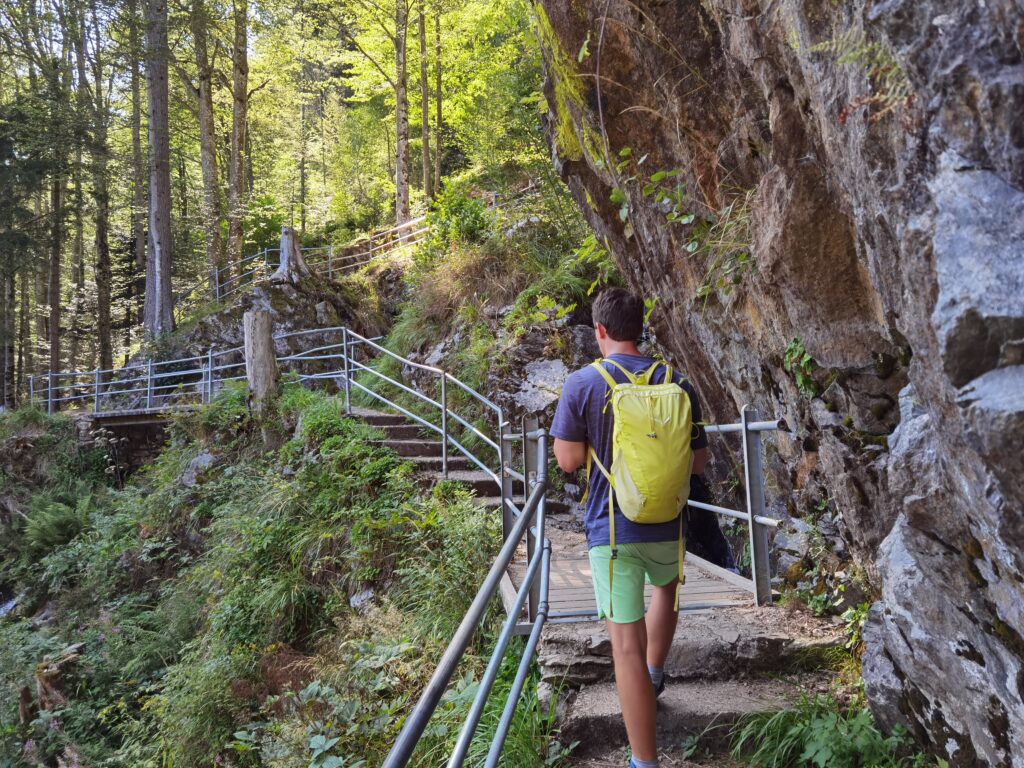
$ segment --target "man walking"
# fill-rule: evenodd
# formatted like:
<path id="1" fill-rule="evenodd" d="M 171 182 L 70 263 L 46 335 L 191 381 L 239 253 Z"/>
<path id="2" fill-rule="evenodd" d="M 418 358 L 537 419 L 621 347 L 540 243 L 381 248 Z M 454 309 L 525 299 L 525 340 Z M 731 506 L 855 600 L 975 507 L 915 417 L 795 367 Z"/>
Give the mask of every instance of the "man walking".
<path id="1" fill-rule="evenodd" d="M 630 517 L 641 519 L 630 508 L 645 500 L 621 465 L 623 455 L 649 445 L 654 453 L 671 429 L 671 423 L 685 423 L 692 450 L 692 466 L 671 467 L 671 458 L 664 463 L 675 480 L 703 473 L 706 460 L 706 436 L 702 428 L 699 405 L 693 387 L 667 367 L 640 353 L 637 347 L 643 328 L 644 301 L 624 289 L 614 288 L 604 290 L 592 306 L 597 342 L 604 360 L 570 374 L 564 386 L 551 429 L 556 459 L 562 471 L 571 472 L 592 463 L 585 509 L 585 524 L 598 613 L 608 619 L 618 694 L 632 753 L 630 768 L 657 768 L 656 697 L 664 689 L 664 667 L 679 616 L 677 587 L 682 569 L 683 531 L 677 502 L 675 518 L 657 523 L 633 522 Z M 644 419 L 651 415 L 631 447 L 612 446 L 615 426 L 612 384 L 642 384 L 646 389 L 628 388 Z M 669 409 L 683 406 L 685 419 L 676 419 L 672 410 L 657 410 L 654 384 L 678 384 L 658 390 L 669 396 Z M 644 596 L 645 580 L 653 585 L 653 597 L 645 617 Z M 685 504 L 687 482 L 681 483 L 679 493 Z M 680 456 L 688 455 L 684 441 Z M 619 413 L 631 413 L 626 406 Z"/>

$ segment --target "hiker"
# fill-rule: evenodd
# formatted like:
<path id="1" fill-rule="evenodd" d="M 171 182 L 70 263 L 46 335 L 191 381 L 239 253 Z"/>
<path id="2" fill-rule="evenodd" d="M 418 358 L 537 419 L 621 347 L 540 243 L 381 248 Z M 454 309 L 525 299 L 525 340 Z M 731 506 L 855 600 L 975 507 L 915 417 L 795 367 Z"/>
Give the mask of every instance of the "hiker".
<path id="1" fill-rule="evenodd" d="M 664 667 L 678 620 L 678 587 L 682 576 L 685 516 L 680 514 L 688 494 L 690 474 L 703 475 L 707 451 L 698 401 L 692 386 L 665 364 L 640 354 L 637 345 L 643 328 L 644 306 L 642 299 L 621 288 L 608 288 L 599 295 L 592 309 L 596 337 L 603 359 L 571 374 L 565 383 L 551 428 L 555 456 L 562 471 L 573 472 L 586 464 L 589 473 L 584 519 L 598 614 L 606 619 L 612 645 L 616 685 L 631 749 L 630 768 L 656 768 L 658 764 L 656 741 L 656 697 L 665 689 Z M 644 599 L 645 580 L 654 586 L 650 607 L 645 616 Z"/>

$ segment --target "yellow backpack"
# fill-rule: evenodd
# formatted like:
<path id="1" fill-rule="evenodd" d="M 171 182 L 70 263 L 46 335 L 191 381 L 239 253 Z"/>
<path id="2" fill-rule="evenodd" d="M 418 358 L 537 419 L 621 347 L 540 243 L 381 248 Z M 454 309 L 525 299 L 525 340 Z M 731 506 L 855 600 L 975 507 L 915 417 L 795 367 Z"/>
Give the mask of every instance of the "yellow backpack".
<path id="1" fill-rule="evenodd" d="M 691 402 L 686 390 L 672 380 L 672 367 L 657 361 L 644 372 L 634 375 L 613 360 L 603 359 L 592 364 L 610 386 L 609 401 L 614 419 L 611 470 L 603 466 L 592 445 L 588 451 L 587 474 L 589 479 L 592 461 L 608 480 L 609 527 L 611 556 L 609 567 L 609 591 L 611 587 L 614 561 L 617 555 L 613 496 L 626 518 L 638 524 L 666 523 L 679 517 L 679 584 L 683 584 L 685 549 L 682 512 L 688 498 L 693 455 L 691 444 L 693 426 Z M 606 361 L 617 368 L 628 378 L 624 383 L 617 382 L 603 366 Z M 660 367 L 665 367 L 664 384 L 651 384 L 653 374 Z M 678 589 L 675 604 L 678 609 Z"/>

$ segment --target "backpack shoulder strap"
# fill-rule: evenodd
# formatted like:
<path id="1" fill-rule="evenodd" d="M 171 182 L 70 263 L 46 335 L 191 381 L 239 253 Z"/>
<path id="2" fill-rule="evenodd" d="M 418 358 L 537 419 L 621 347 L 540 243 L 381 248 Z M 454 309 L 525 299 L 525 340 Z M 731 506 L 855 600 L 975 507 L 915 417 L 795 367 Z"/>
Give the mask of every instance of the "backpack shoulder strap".
<path id="1" fill-rule="evenodd" d="M 618 384 L 611 375 L 604 367 L 602 364 L 605 360 L 600 359 L 593 362 L 590 366 L 597 370 L 608 384 L 609 388 L 613 389 Z"/>
<path id="2" fill-rule="evenodd" d="M 604 358 L 604 359 L 595 363 L 600 369 L 608 381 L 614 381 L 610 375 L 600 364 L 606 362 L 611 364 L 626 376 L 629 383 L 635 384 L 638 383 L 638 376 L 631 373 L 623 367 L 623 366 L 608 358 Z"/>
<path id="3" fill-rule="evenodd" d="M 638 383 L 642 383 L 650 385 L 655 383 L 655 373 L 659 367 L 664 367 L 665 373 L 661 383 L 666 384 L 672 382 L 673 370 L 668 364 L 661 360 L 657 360 L 647 369 L 642 373 L 637 376 Z"/>

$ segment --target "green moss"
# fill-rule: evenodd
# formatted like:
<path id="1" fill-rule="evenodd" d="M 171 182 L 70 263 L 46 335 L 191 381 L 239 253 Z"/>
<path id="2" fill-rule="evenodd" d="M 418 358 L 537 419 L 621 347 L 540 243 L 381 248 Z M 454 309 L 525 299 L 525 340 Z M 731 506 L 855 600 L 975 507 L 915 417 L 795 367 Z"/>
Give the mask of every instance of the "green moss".
<path id="1" fill-rule="evenodd" d="M 564 159 L 576 161 L 582 159 L 584 148 L 576 131 L 571 109 L 582 110 L 584 103 L 584 84 L 573 63 L 573 59 L 564 49 L 542 5 L 538 4 L 535 7 L 535 17 L 538 34 L 543 48 L 547 53 L 547 63 L 552 76 L 554 91 L 554 103 L 549 103 L 550 111 L 555 115 L 555 143 L 558 154 Z M 591 141 L 584 131 L 587 142 Z"/>

